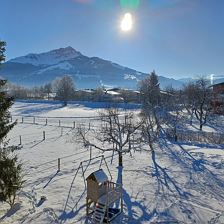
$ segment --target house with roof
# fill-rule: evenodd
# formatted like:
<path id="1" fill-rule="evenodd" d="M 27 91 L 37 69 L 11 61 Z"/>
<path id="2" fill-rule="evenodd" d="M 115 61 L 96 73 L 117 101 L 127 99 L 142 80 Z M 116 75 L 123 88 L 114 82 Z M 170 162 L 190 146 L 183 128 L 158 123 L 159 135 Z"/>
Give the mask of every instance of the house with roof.
<path id="1" fill-rule="evenodd" d="M 224 116 L 224 82 L 220 82 L 222 83 L 218 83 L 211 86 L 212 88 L 213 96 L 212 100 L 212 104 L 213 112 L 217 114 L 223 114 Z"/>

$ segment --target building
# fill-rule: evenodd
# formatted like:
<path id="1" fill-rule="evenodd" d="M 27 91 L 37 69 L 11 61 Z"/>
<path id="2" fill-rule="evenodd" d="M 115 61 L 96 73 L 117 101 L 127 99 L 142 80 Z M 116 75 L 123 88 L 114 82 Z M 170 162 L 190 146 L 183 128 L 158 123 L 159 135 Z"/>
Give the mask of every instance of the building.
<path id="1" fill-rule="evenodd" d="M 223 82 L 216 84 L 212 85 L 213 92 L 213 96 L 212 103 L 213 112 L 219 114 L 223 114 L 224 116 L 224 82 Z"/>

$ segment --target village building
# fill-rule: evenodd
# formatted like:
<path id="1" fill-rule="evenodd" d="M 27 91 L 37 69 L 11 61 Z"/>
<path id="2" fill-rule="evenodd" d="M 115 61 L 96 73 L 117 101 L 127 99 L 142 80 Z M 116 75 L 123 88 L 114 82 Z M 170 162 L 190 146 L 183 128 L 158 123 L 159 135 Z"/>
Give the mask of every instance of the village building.
<path id="1" fill-rule="evenodd" d="M 217 114 L 222 114 L 223 116 L 224 112 L 224 82 L 220 82 L 222 83 L 219 83 L 212 85 L 213 94 L 212 103 L 212 108 L 213 112 Z"/>

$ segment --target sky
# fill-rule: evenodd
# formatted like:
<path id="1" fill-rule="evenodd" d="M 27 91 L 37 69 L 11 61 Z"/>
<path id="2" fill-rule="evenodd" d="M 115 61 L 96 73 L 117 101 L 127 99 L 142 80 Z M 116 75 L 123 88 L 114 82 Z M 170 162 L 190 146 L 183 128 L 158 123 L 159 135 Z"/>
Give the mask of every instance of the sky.
<path id="1" fill-rule="evenodd" d="M 154 69 L 158 75 L 176 78 L 191 77 L 195 76 L 213 74 L 217 77 L 224 75 L 224 0 L 1 0 L 0 5 L 1 10 L 0 31 L 0 39 L 7 41 L 7 50 L 6 54 L 7 60 L 30 53 L 39 53 L 44 52 L 62 47 L 71 46 L 75 49 L 88 56 L 97 56 L 143 72 L 149 73 Z M 133 29 L 128 32 L 123 32 L 120 28 L 121 20 L 126 12 L 131 13 L 133 18 Z"/>

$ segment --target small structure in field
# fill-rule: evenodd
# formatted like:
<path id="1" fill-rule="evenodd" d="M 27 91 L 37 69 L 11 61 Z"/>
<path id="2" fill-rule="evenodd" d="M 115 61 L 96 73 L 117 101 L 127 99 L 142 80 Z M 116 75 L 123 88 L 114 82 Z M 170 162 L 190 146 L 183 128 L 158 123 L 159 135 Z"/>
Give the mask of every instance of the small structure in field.
<path id="1" fill-rule="evenodd" d="M 88 217 L 91 213 L 92 215 L 92 219 L 95 223 L 99 223 L 99 224 L 104 222 L 108 223 L 123 211 L 122 189 L 121 185 L 108 180 L 108 178 L 104 171 L 101 169 L 98 170 L 90 174 L 87 178 L 87 186 L 86 209 L 86 214 Z M 114 208 L 113 206 L 115 203 L 120 205 L 119 206 L 118 208 Z"/>

